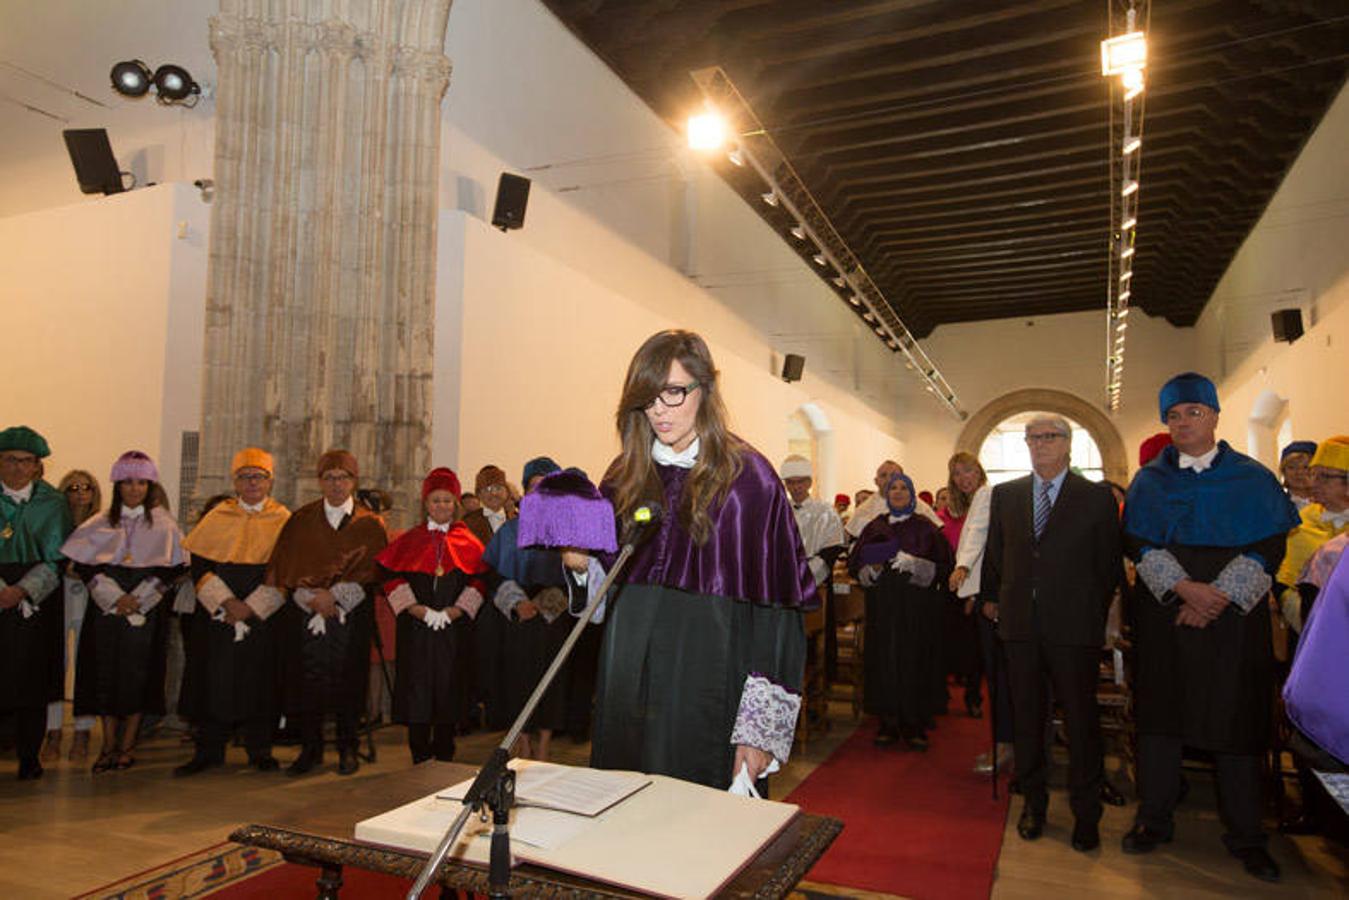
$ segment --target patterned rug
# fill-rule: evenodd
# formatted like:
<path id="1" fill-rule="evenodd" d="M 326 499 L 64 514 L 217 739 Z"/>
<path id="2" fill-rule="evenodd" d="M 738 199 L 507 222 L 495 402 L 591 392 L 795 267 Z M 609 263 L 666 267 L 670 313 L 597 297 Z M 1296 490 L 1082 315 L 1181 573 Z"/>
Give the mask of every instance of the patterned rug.
<path id="1" fill-rule="evenodd" d="M 219 898 L 293 895 L 296 888 L 313 886 L 317 870 L 284 862 L 276 851 L 240 846 L 226 841 L 79 896 L 76 900 L 173 900 L 214 896 Z M 350 878 L 351 871 L 341 891 L 342 900 L 359 900 L 404 896 L 410 883 L 402 879 L 368 873 L 362 878 Z M 802 882 L 788 900 L 899 900 L 895 895 L 867 892 L 825 884 Z"/>

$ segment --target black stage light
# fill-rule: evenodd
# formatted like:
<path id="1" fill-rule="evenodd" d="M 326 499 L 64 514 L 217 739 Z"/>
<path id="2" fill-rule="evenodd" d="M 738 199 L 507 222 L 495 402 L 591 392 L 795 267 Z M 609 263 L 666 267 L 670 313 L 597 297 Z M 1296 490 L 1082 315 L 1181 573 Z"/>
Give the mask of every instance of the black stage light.
<path id="1" fill-rule="evenodd" d="M 189 96 L 200 93 L 200 87 L 183 67 L 171 64 L 166 64 L 158 67 L 153 76 L 159 102 L 168 104 L 184 102 Z"/>
<path id="2" fill-rule="evenodd" d="M 146 94 L 151 86 L 152 78 L 151 72 L 147 65 L 141 60 L 130 60 L 116 63 L 112 68 L 110 75 L 113 89 L 120 94 L 131 97 L 140 97 Z"/>

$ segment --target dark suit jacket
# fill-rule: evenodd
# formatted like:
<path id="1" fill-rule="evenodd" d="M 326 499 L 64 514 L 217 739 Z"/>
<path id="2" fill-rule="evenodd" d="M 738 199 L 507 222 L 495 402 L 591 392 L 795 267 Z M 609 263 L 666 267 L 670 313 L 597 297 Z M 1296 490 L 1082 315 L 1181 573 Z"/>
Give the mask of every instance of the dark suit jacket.
<path id="1" fill-rule="evenodd" d="M 1116 502 L 1108 489 L 1068 471 L 1040 540 L 1034 538 L 1033 478 L 1029 475 L 994 487 L 991 498 L 989 528 L 981 577 L 981 600 L 999 605 L 999 633 L 1004 641 L 1045 640 L 1049 644 L 1076 646 L 1102 646 L 1107 610 L 1122 576 L 1121 530 Z"/>

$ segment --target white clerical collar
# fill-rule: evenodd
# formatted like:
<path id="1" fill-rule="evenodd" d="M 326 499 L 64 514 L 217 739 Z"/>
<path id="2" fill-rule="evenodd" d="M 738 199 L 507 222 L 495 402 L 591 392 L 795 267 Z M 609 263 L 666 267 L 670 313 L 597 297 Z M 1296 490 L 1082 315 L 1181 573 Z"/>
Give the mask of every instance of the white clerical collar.
<path id="1" fill-rule="evenodd" d="M 121 514 L 121 518 L 127 518 L 134 519 L 142 517 L 144 514 L 144 505 L 139 505 L 135 507 L 123 507 Z"/>
<path id="2" fill-rule="evenodd" d="M 678 452 L 658 439 L 654 440 L 652 450 L 652 457 L 654 462 L 660 465 L 675 466 L 680 468 L 689 469 L 693 467 L 697 459 L 700 446 L 700 439 L 696 437 L 683 452 Z"/>
<path id="3" fill-rule="evenodd" d="M 1339 530 L 1349 523 L 1349 508 L 1335 512 L 1327 510 L 1323 506 L 1323 511 L 1321 515 L 1322 522 L 1331 525 L 1335 530 Z"/>
<path id="4" fill-rule="evenodd" d="M 1178 467 L 1182 469 L 1190 469 L 1197 473 L 1203 472 L 1210 467 L 1220 448 L 1216 445 L 1207 452 L 1198 456 L 1192 456 L 1183 452 L 1179 452 Z"/>
<path id="5" fill-rule="evenodd" d="M 505 523 L 507 516 L 504 508 L 494 511 L 487 507 L 483 507 L 483 512 L 489 523 L 494 533 Z"/>
<path id="6" fill-rule="evenodd" d="M 25 503 L 30 500 L 33 492 L 35 482 L 30 481 L 24 488 L 16 491 L 11 489 L 7 486 L 0 484 L 4 494 L 17 503 Z"/>
<path id="7" fill-rule="evenodd" d="M 324 501 L 324 507 L 325 515 L 331 527 L 335 529 L 339 528 L 344 518 L 352 513 L 354 509 L 354 499 L 350 496 L 341 506 L 335 507 L 330 505 L 326 499 Z"/>
<path id="8" fill-rule="evenodd" d="M 443 533 L 447 533 L 453 523 L 448 521 L 444 523 L 438 523 L 428 516 L 427 523 L 427 528 L 431 531 L 438 531 Z"/>
<path id="9" fill-rule="evenodd" d="M 911 517 L 912 513 L 906 513 L 900 516 L 890 515 L 888 517 L 889 524 L 894 524 L 905 521 Z"/>
<path id="10" fill-rule="evenodd" d="M 238 501 L 241 508 L 246 512 L 255 514 L 262 511 L 266 503 L 265 497 L 264 500 L 256 504 L 249 504 L 241 500 Z"/>

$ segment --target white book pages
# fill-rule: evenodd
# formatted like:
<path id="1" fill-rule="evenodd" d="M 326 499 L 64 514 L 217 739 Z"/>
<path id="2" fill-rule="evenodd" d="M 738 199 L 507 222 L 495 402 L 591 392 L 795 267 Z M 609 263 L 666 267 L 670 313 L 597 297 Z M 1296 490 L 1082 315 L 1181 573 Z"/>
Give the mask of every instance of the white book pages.
<path id="1" fill-rule="evenodd" d="M 525 760 L 512 760 L 508 765 L 516 772 L 515 801 L 522 806 L 537 807 L 593 817 L 651 783 L 649 776 L 633 772 L 601 770 Z M 441 799 L 462 800 L 474 780 L 469 779 L 439 793 Z"/>

